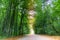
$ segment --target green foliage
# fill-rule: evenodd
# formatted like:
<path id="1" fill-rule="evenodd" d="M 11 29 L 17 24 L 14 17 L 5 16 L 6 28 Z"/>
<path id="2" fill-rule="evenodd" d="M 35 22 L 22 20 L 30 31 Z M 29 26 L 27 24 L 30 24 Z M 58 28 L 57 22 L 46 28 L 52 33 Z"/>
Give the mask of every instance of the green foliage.
<path id="1" fill-rule="evenodd" d="M 60 35 L 60 31 L 59 30 L 60 29 L 60 23 L 59 23 L 60 22 L 60 16 L 59 16 L 60 15 L 60 11 L 59 10 L 60 10 L 60 8 L 59 8 L 60 6 L 59 6 L 59 0 L 57 2 L 55 2 L 52 4 L 53 7 L 52 8 L 50 4 L 49 5 L 45 5 L 45 7 L 44 8 L 42 8 L 43 6 L 40 7 L 39 5 L 37 5 L 38 7 L 36 7 L 36 11 L 37 13 L 36 13 L 36 20 L 34 25 L 34 29 L 36 34 Z M 42 5 L 42 3 L 40 2 L 40 5 Z M 39 3 L 39 2 L 37 4 Z M 44 9 L 42 10 L 42 9 Z"/>
<path id="2" fill-rule="evenodd" d="M 28 22 L 27 20 L 29 19 L 27 18 L 27 13 L 25 12 L 26 10 L 24 9 L 24 7 L 22 6 L 24 3 L 22 3 L 23 1 L 20 0 L 10 0 L 10 1 L 8 1 L 8 3 L 7 3 L 7 0 L 4 1 L 1 0 L 2 2 L 1 2 L 1 5 L 4 5 L 2 6 L 3 8 L 1 8 L 1 6 L 0 7 L 1 12 L 0 12 L 1 15 L 0 15 L 0 36 L 13 37 L 13 36 L 24 35 L 24 34 L 28 34 L 29 33 Z M 5 3 L 5 4 L 2 4 L 2 3 Z M 20 3 L 20 2 L 22 2 Z M 5 6 L 4 6 L 5 5 Z"/>
<path id="3" fill-rule="evenodd" d="M 51 4 L 49 4 L 45 3 L 49 0 L 34 0 L 33 2 L 29 0 L 0 0 L 0 36 L 12 37 L 15 36 L 28 34 L 29 32 L 28 18 L 29 14 L 28 16 L 28 11 L 31 10 L 32 10 L 36 11 L 36 15 L 34 16 L 36 20 L 35 20 L 34 24 L 33 28 L 34 27 L 35 34 L 42 34 L 55 35 L 60 35 L 60 0 L 53 0 Z"/>

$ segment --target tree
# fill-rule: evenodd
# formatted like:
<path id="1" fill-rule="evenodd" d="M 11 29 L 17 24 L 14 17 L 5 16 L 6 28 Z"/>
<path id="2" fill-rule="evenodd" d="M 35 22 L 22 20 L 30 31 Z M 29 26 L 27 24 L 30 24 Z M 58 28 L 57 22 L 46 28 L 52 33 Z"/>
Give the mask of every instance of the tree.
<path id="1" fill-rule="evenodd" d="M 3 23 L 1 23 L 3 25 L 1 26 L 1 31 L 2 32 L 1 35 L 9 37 L 11 36 L 13 37 L 14 36 L 22 35 L 27 33 L 29 33 L 28 25 L 27 22 L 29 22 L 27 21 L 27 13 L 25 12 L 26 11 L 25 8 L 27 7 L 24 5 L 25 1 L 23 0 L 23 1 L 22 0 L 11 0 L 9 1 L 7 9 L 6 10 L 5 16 L 3 21 Z M 21 4 L 23 4 L 21 5 Z M 23 1 L 24 1 L 24 2 Z M 21 3 L 20 2 L 21 2 Z M 22 2 L 23 2 L 23 3 Z M 25 7 L 24 7 L 25 6 Z M 22 8 L 22 9 L 21 9 Z M 5 34 L 4 34 L 5 33 Z"/>

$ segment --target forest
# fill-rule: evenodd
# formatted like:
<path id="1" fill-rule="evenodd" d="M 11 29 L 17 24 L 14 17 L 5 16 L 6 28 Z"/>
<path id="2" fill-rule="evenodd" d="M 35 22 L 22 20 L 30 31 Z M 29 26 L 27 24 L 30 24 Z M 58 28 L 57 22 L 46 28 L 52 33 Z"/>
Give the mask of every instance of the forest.
<path id="1" fill-rule="evenodd" d="M 41 35 L 39 34 L 44 35 L 53 35 L 58 36 L 56 35 L 60 36 L 60 0 L 0 0 L 0 38 L 4 37 L 2 38 L 7 37 L 12 37 L 21 35 L 32 34 L 36 34 Z"/>

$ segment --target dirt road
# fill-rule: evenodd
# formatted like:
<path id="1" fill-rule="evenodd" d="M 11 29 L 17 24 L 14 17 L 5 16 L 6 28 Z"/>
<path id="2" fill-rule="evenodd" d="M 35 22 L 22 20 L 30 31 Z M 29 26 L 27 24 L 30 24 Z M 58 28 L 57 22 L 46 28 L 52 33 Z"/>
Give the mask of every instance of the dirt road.
<path id="1" fill-rule="evenodd" d="M 5 39 L 3 40 L 60 40 L 60 36 L 52 36 L 40 35 L 28 35 L 21 37 L 17 37 Z"/>

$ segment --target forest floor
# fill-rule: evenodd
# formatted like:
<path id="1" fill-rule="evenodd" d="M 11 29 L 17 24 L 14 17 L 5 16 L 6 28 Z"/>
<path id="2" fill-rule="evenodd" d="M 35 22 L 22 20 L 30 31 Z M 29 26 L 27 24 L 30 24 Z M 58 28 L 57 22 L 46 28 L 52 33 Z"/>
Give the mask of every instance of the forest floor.
<path id="1" fill-rule="evenodd" d="M 1 40 L 60 40 L 60 36 L 53 36 L 41 35 L 28 35 L 24 36 L 20 36 L 11 38 L 4 39 L 0 39 Z"/>

